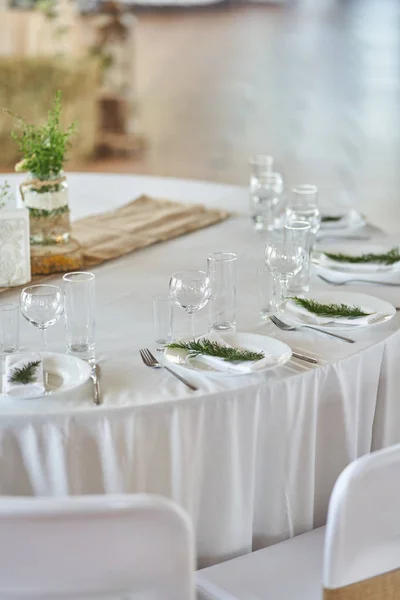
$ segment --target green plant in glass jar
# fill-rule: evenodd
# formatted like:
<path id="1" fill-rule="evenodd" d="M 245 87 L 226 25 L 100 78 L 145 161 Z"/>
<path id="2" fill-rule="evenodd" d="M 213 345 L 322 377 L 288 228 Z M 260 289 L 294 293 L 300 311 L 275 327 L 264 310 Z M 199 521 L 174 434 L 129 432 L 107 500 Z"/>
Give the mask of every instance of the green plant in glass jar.
<path id="1" fill-rule="evenodd" d="M 67 180 L 63 172 L 63 167 L 66 160 L 66 153 L 70 145 L 70 139 L 76 130 L 76 123 L 72 123 L 64 130 L 61 126 L 61 91 L 56 94 L 54 103 L 48 114 L 46 122 L 40 126 L 28 123 L 21 117 L 14 116 L 16 127 L 12 134 L 13 139 L 18 143 L 23 158 L 15 167 L 15 171 L 26 171 L 30 174 L 20 187 L 21 195 L 25 205 L 29 209 L 30 217 L 30 245 L 48 245 L 68 242 L 70 238 L 70 223 Z"/>

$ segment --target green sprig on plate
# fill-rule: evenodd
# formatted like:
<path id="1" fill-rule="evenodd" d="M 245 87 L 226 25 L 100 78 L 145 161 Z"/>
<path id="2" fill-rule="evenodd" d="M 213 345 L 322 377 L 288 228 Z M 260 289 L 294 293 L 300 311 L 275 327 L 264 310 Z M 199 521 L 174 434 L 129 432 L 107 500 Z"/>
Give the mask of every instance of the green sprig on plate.
<path id="1" fill-rule="evenodd" d="M 193 358 L 199 355 L 204 355 L 222 358 L 225 362 L 255 361 L 263 359 L 266 355 L 262 352 L 255 352 L 222 345 L 217 342 L 205 339 L 200 340 L 193 340 L 189 342 L 176 342 L 168 344 L 167 348 L 174 349 L 180 349 L 188 351 L 189 357 Z"/>
<path id="2" fill-rule="evenodd" d="M 357 256 L 340 253 L 330 253 L 324 252 L 324 255 L 330 259 L 337 262 L 354 263 L 377 263 L 381 264 L 390 265 L 394 264 L 400 261 L 400 251 L 398 247 L 394 247 L 389 251 L 385 253 L 374 253 L 362 254 Z"/>
<path id="3" fill-rule="evenodd" d="M 311 299 L 307 299 L 296 297 L 291 298 L 297 305 L 302 307 L 312 313 L 322 317 L 339 317 L 356 318 L 368 316 L 373 313 L 365 313 L 357 305 L 348 305 L 341 303 L 323 304 Z"/>
<path id="4" fill-rule="evenodd" d="M 326 215 L 321 217 L 321 222 L 323 223 L 336 222 L 340 221 L 343 217 L 342 215 L 336 216 L 330 215 Z"/>
<path id="5" fill-rule="evenodd" d="M 18 383 L 26 385 L 32 383 L 36 380 L 36 369 L 41 363 L 40 359 L 39 361 L 32 361 L 23 366 L 19 368 L 15 368 L 11 370 L 8 379 L 9 383 Z"/>

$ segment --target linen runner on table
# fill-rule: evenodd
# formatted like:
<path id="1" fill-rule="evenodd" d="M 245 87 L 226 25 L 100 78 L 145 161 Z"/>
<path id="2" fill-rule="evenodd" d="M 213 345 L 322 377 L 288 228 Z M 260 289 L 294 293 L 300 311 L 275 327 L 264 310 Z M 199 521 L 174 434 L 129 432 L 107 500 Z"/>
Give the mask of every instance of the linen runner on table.
<path id="1" fill-rule="evenodd" d="M 138 249 L 146 247 L 156 243 L 169 240 L 223 221 L 229 217 L 229 213 L 225 210 L 205 208 L 202 204 L 186 204 L 143 195 L 129 203 L 115 210 L 97 215 L 87 217 L 72 223 L 72 237 L 80 243 L 84 258 L 84 268 L 90 268 L 103 262 L 121 257 Z M 32 282 L 36 282 L 46 279 L 54 275 L 40 275 L 32 278 Z M 5 291 L 11 288 L 0 288 L 0 293 Z"/>
<path id="2" fill-rule="evenodd" d="M 230 215 L 227 211 L 216 209 L 208 209 L 201 205 L 189 205 L 171 201 L 152 198 L 145 195 L 111 212 L 88 217 L 73 223 L 72 230 L 72 235 L 81 245 L 85 261 L 85 266 L 90 266 L 125 255 L 135 250 L 177 237 L 225 220 Z"/>

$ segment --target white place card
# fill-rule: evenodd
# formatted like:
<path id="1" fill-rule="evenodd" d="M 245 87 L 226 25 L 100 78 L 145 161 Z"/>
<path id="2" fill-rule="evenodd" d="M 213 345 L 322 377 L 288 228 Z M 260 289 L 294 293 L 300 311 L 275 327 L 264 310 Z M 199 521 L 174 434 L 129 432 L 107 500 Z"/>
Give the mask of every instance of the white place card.
<path id="1" fill-rule="evenodd" d="M 31 280 L 30 249 L 29 228 L 29 211 L 24 208 L 11 210 L 0 210 L 0 287 L 9 287 L 21 285 L 27 283 Z"/>

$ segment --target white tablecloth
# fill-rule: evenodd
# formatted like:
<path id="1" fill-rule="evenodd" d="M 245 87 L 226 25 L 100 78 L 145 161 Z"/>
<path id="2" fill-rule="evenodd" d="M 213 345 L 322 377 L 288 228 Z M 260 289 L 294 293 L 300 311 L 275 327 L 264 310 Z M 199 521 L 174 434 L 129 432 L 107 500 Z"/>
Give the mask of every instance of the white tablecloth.
<path id="1" fill-rule="evenodd" d="M 357 344 L 347 344 L 310 331 L 286 333 L 258 322 L 256 270 L 263 260 L 263 240 L 253 232 L 247 215 L 247 190 L 229 186 L 128 176 L 73 174 L 69 176 L 73 218 L 113 208 L 143 193 L 223 207 L 241 213 L 222 224 L 143 250 L 96 268 L 97 318 L 97 358 L 102 367 L 103 407 L 92 405 L 90 383 L 68 398 L 21 401 L 0 398 L 0 493 L 46 495 L 125 492 L 154 492 L 172 497 L 187 509 L 194 519 L 200 567 L 237 554 L 248 552 L 321 525 L 324 521 L 330 492 L 337 476 L 350 461 L 376 447 L 400 441 L 400 414 L 398 402 L 400 340 L 398 316 L 385 325 L 354 333 Z M 193 394 L 166 372 L 147 369 L 142 363 L 137 349 L 148 346 L 154 349 L 151 298 L 153 294 L 166 292 L 171 272 L 187 268 L 206 268 L 206 254 L 218 250 L 238 253 L 238 330 L 262 332 L 288 342 L 295 350 L 307 352 L 321 360 L 318 368 L 295 360 L 270 373 L 228 378 L 189 377 L 201 388 Z M 377 295 L 396 303 L 399 289 L 358 285 L 345 288 Z M 25 321 L 21 326 L 22 344 L 27 348 L 37 348 L 40 334 Z M 49 329 L 50 350 L 64 350 L 63 322 Z M 205 310 L 197 319 L 198 332 L 206 329 L 207 317 Z M 14 290 L 0 297 L 0 302 L 18 297 Z M 331 289 L 327 285 L 313 279 L 313 289 Z M 387 247 L 391 242 L 376 234 L 377 242 Z M 186 316 L 180 313 L 180 328 L 185 332 Z"/>

